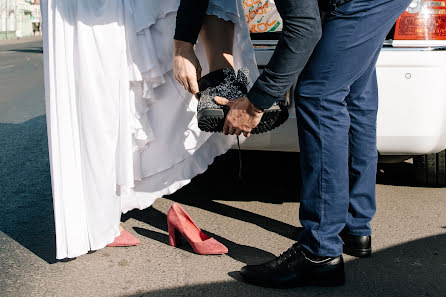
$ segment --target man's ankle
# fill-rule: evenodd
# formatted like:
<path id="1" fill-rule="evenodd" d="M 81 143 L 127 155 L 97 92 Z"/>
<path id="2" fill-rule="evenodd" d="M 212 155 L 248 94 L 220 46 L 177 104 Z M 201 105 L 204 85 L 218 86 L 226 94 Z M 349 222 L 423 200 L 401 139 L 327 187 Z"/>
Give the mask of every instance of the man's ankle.
<path id="1" fill-rule="evenodd" d="M 331 258 L 336 258 L 334 257 L 324 256 L 320 256 L 315 254 L 304 248 L 303 251 L 306 257 L 312 261 L 322 261 Z"/>

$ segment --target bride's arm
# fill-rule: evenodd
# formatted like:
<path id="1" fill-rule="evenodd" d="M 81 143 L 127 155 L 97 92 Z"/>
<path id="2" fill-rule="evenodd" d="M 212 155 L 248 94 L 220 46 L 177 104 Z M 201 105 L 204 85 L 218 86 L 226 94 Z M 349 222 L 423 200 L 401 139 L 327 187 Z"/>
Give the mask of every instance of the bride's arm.
<path id="1" fill-rule="evenodd" d="M 198 80 L 201 75 L 201 66 L 195 54 L 193 47 L 197 40 L 202 24 L 205 13 L 209 3 L 209 0 L 181 0 L 177 14 L 176 25 L 174 40 L 174 50 L 173 73 L 175 78 L 186 90 L 195 95 L 199 91 L 198 86 Z"/>
<path id="2" fill-rule="evenodd" d="M 174 39 L 180 41 L 188 42 L 192 44 L 196 43 L 203 21 L 204 16 L 209 4 L 209 0 L 181 0 L 178 10 L 177 14 L 175 34 Z"/>

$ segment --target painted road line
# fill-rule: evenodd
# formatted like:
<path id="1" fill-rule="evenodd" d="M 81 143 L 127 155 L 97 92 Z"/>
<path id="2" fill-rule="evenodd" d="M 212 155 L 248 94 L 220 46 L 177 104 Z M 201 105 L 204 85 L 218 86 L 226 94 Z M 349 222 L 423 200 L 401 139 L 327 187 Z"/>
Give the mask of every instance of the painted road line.
<path id="1" fill-rule="evenodd" d="M 0 66 L 0 70 L 8 69 L 17 66 L 15 65 L 9 65 L 5 66 Z"/>

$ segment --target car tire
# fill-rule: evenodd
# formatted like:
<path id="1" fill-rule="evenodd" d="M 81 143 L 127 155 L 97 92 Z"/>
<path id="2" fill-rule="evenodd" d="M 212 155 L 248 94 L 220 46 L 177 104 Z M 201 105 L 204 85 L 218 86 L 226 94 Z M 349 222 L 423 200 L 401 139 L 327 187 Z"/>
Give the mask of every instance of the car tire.
<path id="1" fill-rule="evenodd" d="M 435 154 L 431 154 L 416 156 L 414 156 L 413 161 L 415 169 L 415 179 L 418 185 L 422 186 L 439 187 L 446 187 L 446 150 Z"/>

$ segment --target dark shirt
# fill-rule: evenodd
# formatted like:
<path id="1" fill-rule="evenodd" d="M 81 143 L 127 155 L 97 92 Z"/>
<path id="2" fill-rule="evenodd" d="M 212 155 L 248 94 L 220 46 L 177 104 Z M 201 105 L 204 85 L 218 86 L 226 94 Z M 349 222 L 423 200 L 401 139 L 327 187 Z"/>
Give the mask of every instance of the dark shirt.
<path id="1" fill-rule="evenodd" d="M 197 40 L 207 8 L 208 8 L 209 0 L 181 0 L 178 10 L 177 14 L 175 34 L 173 39 L 189 42 L 195 44 Z"/>
<path id="2" fill-rule="evenodd" d="M 267 109 L 276 101 L 285 95 L 286 91 L 290 88 L 297 79 L 305 66 L 313 50 L 321 36 L 321 27 L 318 4 L 318 0 L 275 0 L 278 11 L 283 20 L 283 30 L 274 53 L 270 61 L 249 92 L 247 96 L 251 102 L 259 108 L 263 109 Z M 180 8 L 177 15 L 177 27 L 175 35 L 175 39 L 195 43 L 201 28 L 201 23 L 206 10 L 202 7 L 207 7 L 209 1 L 198 0 L 181 0 Z M 201 20 L 198 26 L 197 19 Z"/>

